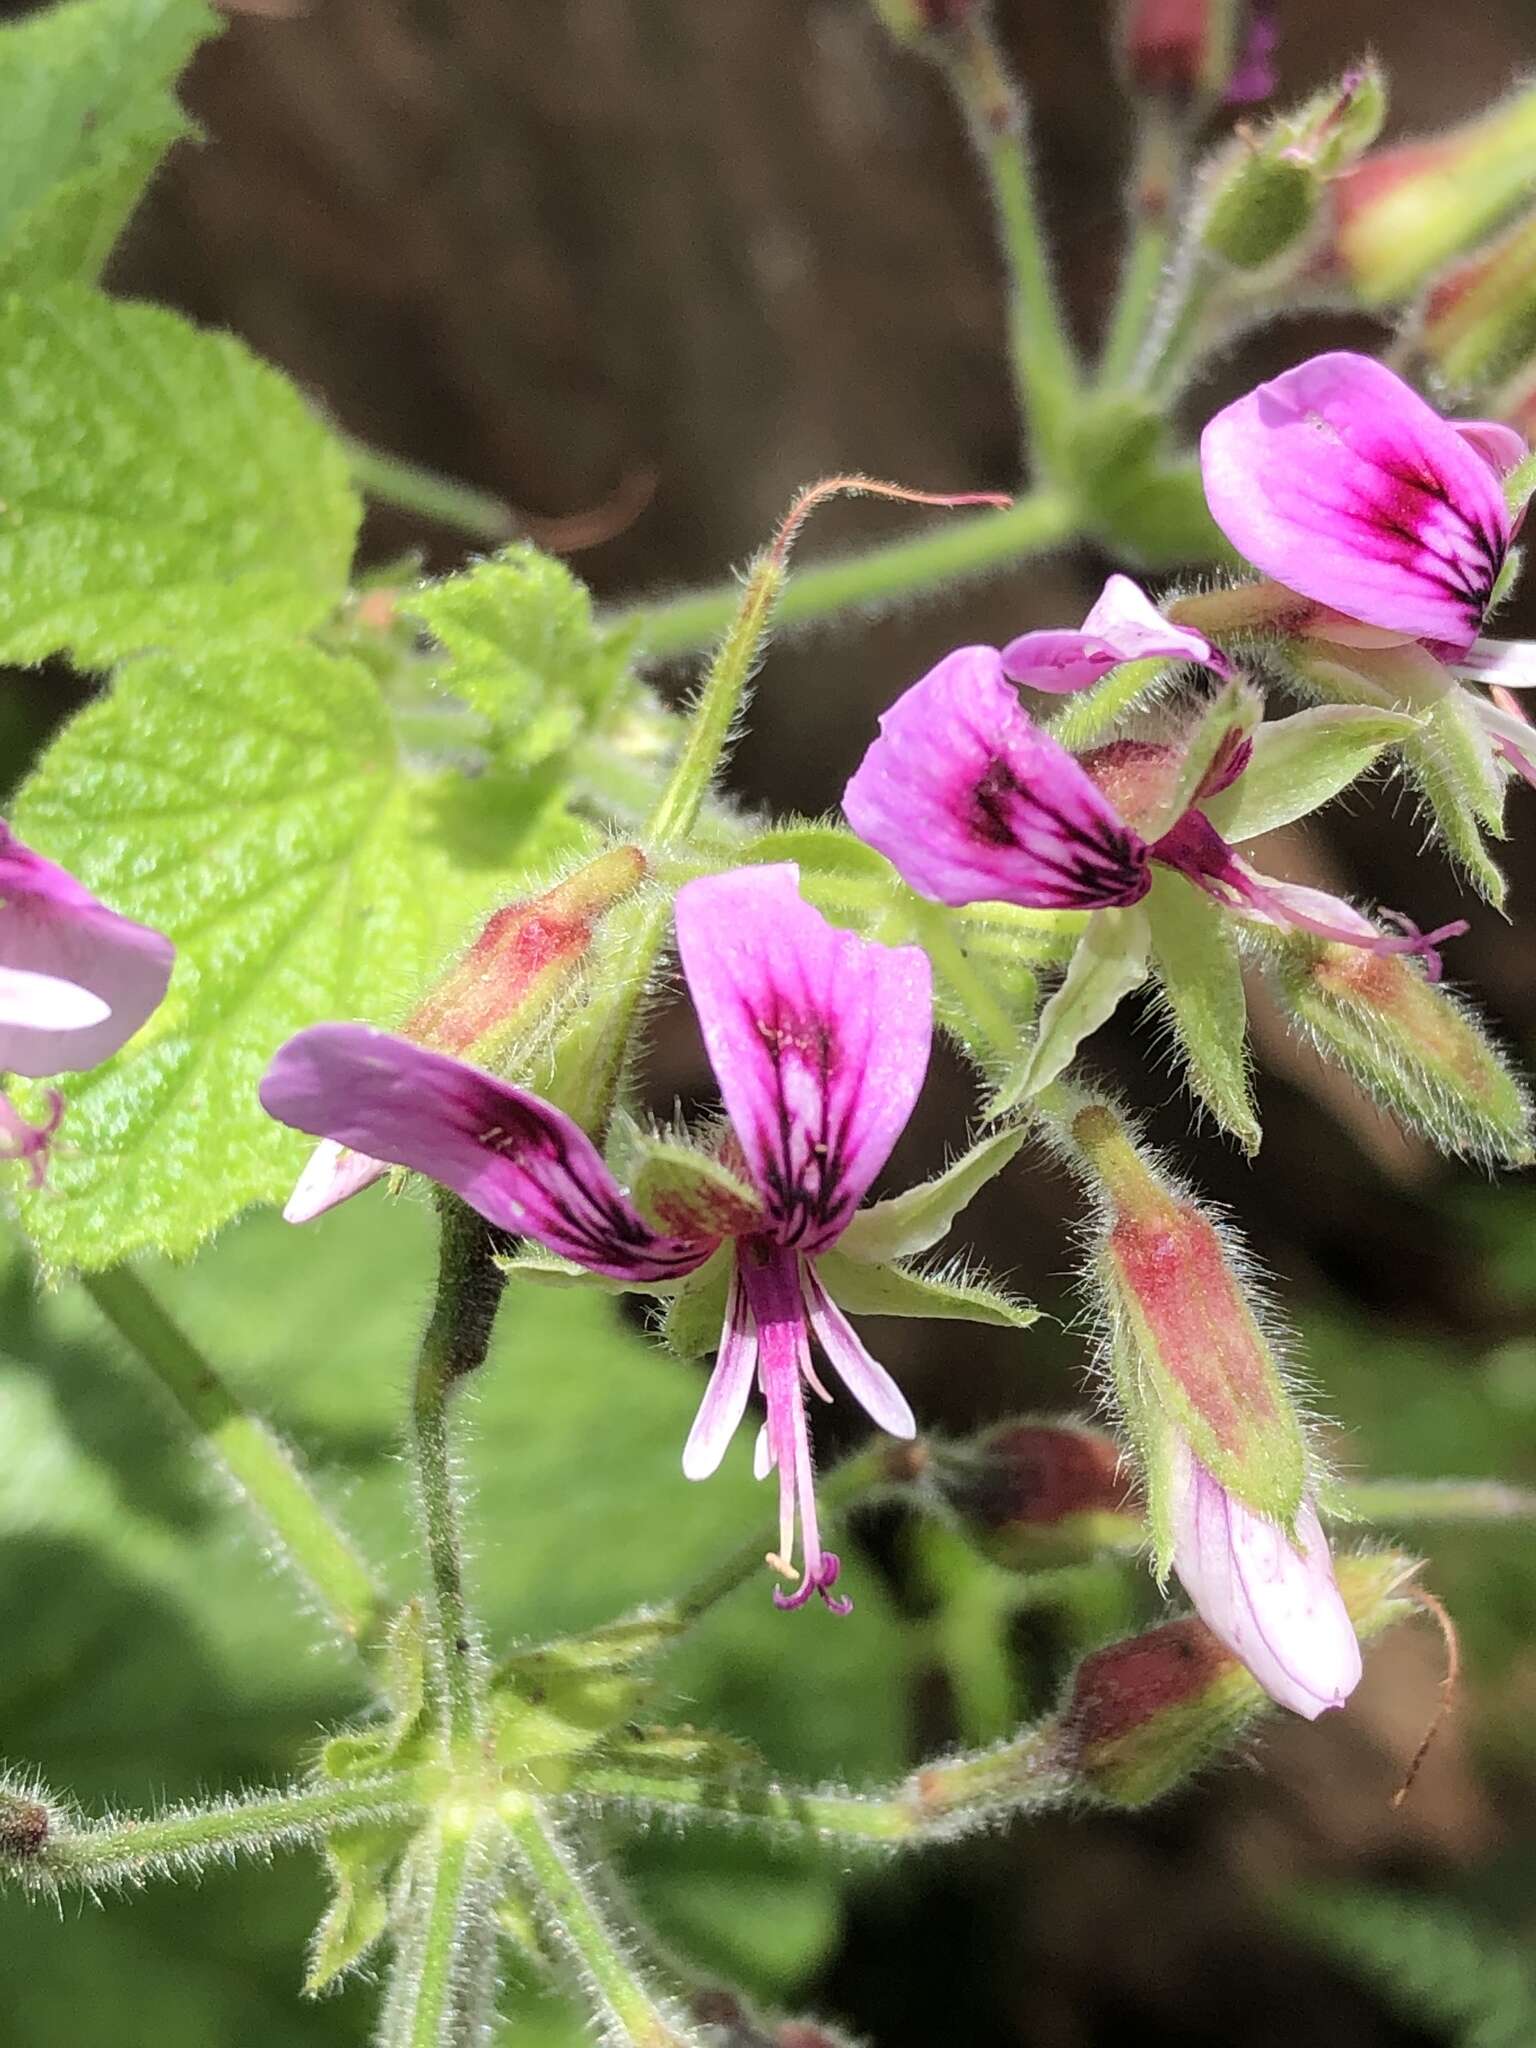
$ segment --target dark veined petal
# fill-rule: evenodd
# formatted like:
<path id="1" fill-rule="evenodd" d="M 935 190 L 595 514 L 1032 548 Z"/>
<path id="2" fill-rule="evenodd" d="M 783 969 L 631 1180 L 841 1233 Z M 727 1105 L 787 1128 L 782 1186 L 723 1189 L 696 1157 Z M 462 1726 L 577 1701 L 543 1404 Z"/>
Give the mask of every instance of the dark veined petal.
<path id="1" fill-rule="evenodd" d="M 996 900 L 1032 908 L 1071 909 L 1123 906 L 1139 901 L 1151 884 L 1147 848 L 1071 755 L 1029 719 L 1003 677 L 1000 658 L 994 649 L 973 646 L 951 654 L 902 696 L 880 720 L 880 732 L 844 793 L 844 810 L 856 834 L 887 856 L 913 890 L 949 905 Z"/>
<path id="2" fill-rule="evenodd" d="M 261 1081 L 262 1106 L 278 1120 L 367 1156 L 418 1171 L 454 1191 L 495 1226 L 535 1241 L 597 1274 L 639 1282 L 676 1279 L 701 1265 L 713 1247 L 653 1232 L 628 1200 L 590 1139 L 568 1116 L 542 1099 L 450 1057 L 365 1025 L 328 1022 L 300 1032 L 279 1050 Z"/>
<path id="3" fill-rule="evenodd" d="M 926 1072 L 932 1033 L 931 969 L 921 948 L 889 948 L 832 926 L 798 894 L 798 869 L 787 864 L 737 870 L 687 883 L 677 896 L 678 949 L 710 1061 L 745 1161 L 767 1209 L 769 1234 L 781 1244 L 813 1252 L 839 1237 L 908 1120 Z"/>

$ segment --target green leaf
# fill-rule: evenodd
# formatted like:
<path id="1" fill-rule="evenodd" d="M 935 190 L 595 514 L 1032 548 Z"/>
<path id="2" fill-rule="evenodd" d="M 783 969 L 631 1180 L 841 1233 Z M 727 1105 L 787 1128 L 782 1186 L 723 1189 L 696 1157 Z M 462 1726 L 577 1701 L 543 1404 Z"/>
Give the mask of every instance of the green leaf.
<path id="1" fill-rule="evenodd" d="M 81 286 L 59 285 L 36 297 L 8 299 L 0 309 L 0 659 L 27 663 L 64 651 L 85 667 L 102 666 L 146 648 L 199 650 L 210 640 L 249 632 L 299 633 L 320 623 L 343 595 L 360 515 L 344 452 L 287 381 L 230 336 L 206 333 L 160 308 L 111 301 Z"/>
<path id="2" fill-rule="evenodd" d="M 15 810 L 16 829 L 121 912 L 167 932 L 179 950 L 170 992 L 159 1012 L 113 1062 L 65 1082 L 68 1143 L 57 1152 L 49 1186 L 25 1199 L 25 1220 L 47 1264 L 99 1268 L 150 1245 L 182 1257 L 247 1203 L 282 1197 L 306 1154 L 306 1140 L 265 1117 L 255 1091 L 266 1062 L 292 1031 L 329 1016 L 393 1024 L 483 914 L 514 891 L 530 862 L 545 863 L 570 846 L 572 827 L 557 808 L 519 813 L 516 785 L 409 772 L 373 678 L 357 663 L 296 644 L 212 648 L 196 661 L 150 656 L 126 667 L 112 695 L 85 709 L 52 746 Z"/>
<path id="3" fill-rule="evenodd" d="M 675 1357 L 686 1360 L 713 1355 L 719 1347 L 735 1253 L 731 1245 L 721 1245 L 704 1266 L 684 1280 L 668 1302 L 660 1324 L 663 1340 Z"/>
<path id="4" fill-rule="evenodd" d="M 909 1318 L 972 1321 L 990 1326 L 1023 1330 L 1039 1319 L 1039 1311 L 1000 1288 L 973 1276 L 962 1261 L 924 1271 L 901 1265 L 868 1265 L 836 1251 L 817 1256 L 816 1272 L 839 1305 L 849 1313 Z"/>
<path id="5" fill-rule="evenodd" d="M 1158 869 L 1146 902 L 1154 962 L 1193 1092 L 1251 1156 L 1259 1148 L 1261 1133 L 1250 1085 L 1247 1052 L 1247 1007 L 1232 921 L 1214 901 L 1172 871 Z"/>
<path id="6" fill-rule="evenodd" d="M 1063 979 L 1042 1010 L 1035 1045 L 1020 1074 L 1003 1091 L 992 1110 L 995 1116 L 1038 1093 L 1066 1069 L 1082 1043 L 1107 1021 L 1125 996 L 1145 981 L 1151 930 L 1143 905 L 1095 911 Z"/>
<path id="7" fill-rule="evenodd" d="M 838 1243 L 842 1255 L 862 1262 L 882 1262 L 915 1255 L 932 1248 L 947 1234 L 955 1219 L 981 1189 L 1008 1165 L 1025 1140 L 1025 1129 L 1018 1127 L 1001 1129 L 974 1144 L 942 1174 L 891 1199 L 876 1203 L 858 1212 Z"/>
<path id="8" fill-rule="evenodd" d="M 195 132 L 170 88 L 198 43 L 219 32 L 219 20 L 201 0 L 76 0 L 35 14 L 0 31 L 0 104 L 6 108 L 4 151 L 0 164 L 0 291 L 64 281 L 93 282 L 158 162 L 175 140 Z"/>
<path id="9" fill-rule="evenodd" d="M 1385 747 L 1408 740 L 1422 729 L 1417 717 L 1360 705 L 1327 705 L 1263 724 L 1255 733 L 1251 763 L 1231 787 L 1206 801 L 1201 808 L 1227 840 L 1238 843 L 1305 817 L 1336 797 L 1367 769 Z"/>
<path id="10" fill-rule="evenodd" d="M 367 1823 L 335 1831 L 326 1839 L 324 1855 L 332 1887 L 332 1898 L 312 1940 L 303 1989 L 311 1997 L 327 1992 L 366 1958 L 385 1931 L 389 1914 L 390 1879 L 410 1841 L 410 1827 L 400 1824 Z"/>
<path id="11" fill-rule="evenodd" d="M 440 685 L 492 721 L 506 748 L 520 764 L 535 765 L 563 751 L 608 708 L 625 674 L 628 637 L 595 624 L 590 594 L 563 564 L 528 544 L 517 544 L 457 575 L 420 587 L 400 607 L 405 614 L 422 622 L 449 657 Z"/>

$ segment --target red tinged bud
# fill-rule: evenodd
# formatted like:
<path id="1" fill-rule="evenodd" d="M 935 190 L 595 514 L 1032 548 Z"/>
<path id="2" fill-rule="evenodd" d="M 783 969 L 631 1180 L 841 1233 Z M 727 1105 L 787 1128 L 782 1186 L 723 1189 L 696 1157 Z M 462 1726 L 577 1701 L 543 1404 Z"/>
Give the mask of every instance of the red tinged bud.
<path id="1" fill-rule="evenodd" d="M 40 1855 L 47 1845 L 51 1831 L 51 1812 L 46 1805 L 33 1798 L 0 1792 L 0 1861 L 26 1862 Z"/>
<path id="2" fill-rule="evenodd" d="M 1119 39 L 1122 66 L 1131 91 L 1141 97 L 1166 99 L 1177 104 L 1244 105 L 1268 96 L 1276 86 L 1271 60 L 1277 37 L 1271 8 L 1238 0 L 1127 0 L 1122 9 Z"/>
<path id="3" fill-rule="evenodd" d="M 1028 1419 L 1001 1424 L 968 1445 L 932 1447 L 928 1470 L 934 1487 L 984 1555 L 1010 1569 L 1034 1569 L 1092 1557 L 1107 1550 L 1135 1550 L 1145 1538 L 1144 1524 L 1118 1444 L 1107 1434 L 1070 1419 Z"/>

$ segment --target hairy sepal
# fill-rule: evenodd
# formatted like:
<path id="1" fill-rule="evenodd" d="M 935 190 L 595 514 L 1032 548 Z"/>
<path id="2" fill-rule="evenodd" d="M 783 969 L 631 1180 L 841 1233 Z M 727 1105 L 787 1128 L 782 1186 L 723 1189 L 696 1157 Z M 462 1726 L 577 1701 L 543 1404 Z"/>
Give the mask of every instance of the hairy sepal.
<path id="1" fill-rule="evenodd" d="M 1259 1150 L 1261 1132 L 1250 1083 L 1247 1041 L 1247 1008 L 1233 923 L 1215 902 L 1173 872 L 1157 871 L 1145 907 L 1150 927 L 1153 963 L 1191 1091 L 1250 1156 Z"/>

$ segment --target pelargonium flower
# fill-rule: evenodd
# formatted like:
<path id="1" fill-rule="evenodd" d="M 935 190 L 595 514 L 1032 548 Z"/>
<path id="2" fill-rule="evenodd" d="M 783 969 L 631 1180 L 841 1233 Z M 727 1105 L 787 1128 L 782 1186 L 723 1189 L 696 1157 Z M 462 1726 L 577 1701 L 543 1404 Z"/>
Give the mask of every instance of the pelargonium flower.
<path id="1" fill-rule="evenodd" d="M 882 1429 L 905 1438 L 916 1431 L 909 1403 L 851 1328 L 829 1277 L 859 1253 L 859 1229 L 893 1204 L 855 1213 L 905 1125 L 925 1077 L 932 1034 L 931 972 L 920 948 L 889 948 L 832 926 L 798 895 L 798 869 L 779 864 L 694 880 L 677 894 L 676 923 L 682 966 L 730 1123 L 725 1146 L 688 1169 L 671 1147 L 668 1176 L 643 1213 L 585 1133 L 554 1104 L 453 1057 L 363 1025 L 329 1023 L 300 1032 L 276 1054 L 260 1087 L 264 1107 L 285 1123 L 438 1180 L 498 1227 L 531 1239 L 582 1270 L 662 1293 L 726 1251 L 730 1271 L 718 1357 L 683 1454 L 685 1474 L 699 1480 L 716 1470 L 757 1383 L 768 1411 L 758 1450 L 759 1475 L 779 1471 L 780 1548 L 768 1561 L 799 1586 L 774 1592 L 779 1606 L 798 1607 L 815 1591 L 837 1612 L 850 1604 L 833 1595 L 840 1561 L 820 1544 L 806 1390 L 830 1399 L 812 1364 L 812 1338 L 843 1385 Z M 798 1518 L 803 1563 L 791 1565 Z M 942 1228 L 968 1194 L 949 1199 Z"/>
<path id="2" fill-rule="evenodd" d="M 1002 670 L 1015 681 L 1047 693 L 1062 694 L 1088 688 L 1114 667 L 1127 662 L 1151 659 L 1197 662 L 1230 681 L 1233 672 L 1227 659 L 1202 632 L 1167 620 L 1129 577 L 1112 574 L 1079 629 L 1034 630 L 1014 639 L 1001 651 Z"/>
<path id="3" fill-rule="evenodd" d="M 61 867 L 30 850 L 0 821 L 0 1069 L 33 1078 L 88 1070 L 109 1058 L 139 1029 L 165 996 L 175 948 L 164 935 L 111 911 Z M 54 1095 L 46 1124 L 33 1127 L 0 1097 L 0 1156 L 28 1158 L 35 1182 L 41 1179 L 48 1143 L 58 1125 L 61 1104 Z"/>
<path id="4" fill-rule="evenodd" d="M 1226 407 L 1208 423 L 1201 440 L 1202 475 L 1212 515 L 1232 544 L 1279 587 L 1305 601 L 1294 612 L 1272 607 L 1266 623 L 1350 653 L 1338 658 L 1370 675 L 1373 651 L 1415 648 L 1440 668 L 1439 685 L 1449 691 L 1453 677 L 1510 687 L 1536 687 L 1536 643 L 1501 643 L 1481 637 L 1482 624 L 1507 560 L 1516 528 L 1500 481 L 1527 453 L 1516 431 L 1494 422 L 1448 422 L 1382 363 L 1347 351 L 1312 358 Z M 1504 718 L 1492 716 L 1486 699 L 1474 698 L 1479 721 L 1510 766 L 1529 772 Z"/>
<path id="5" fill-rule="evenodd" d="M 1248 765 L 1252 747 L 1240 720 L 1224 735 L 1192 789 L 1180 788 L 1185 763 L 1176 749 L 1125 739 L 1078 760 L 1029 718 L 1004 678 L 999 657 L 989 648 L 971 647 L 952 652 L 880 719 L 880 733 L 844 792 L 844 810 L 856 834 L 891 860 L 909 887 L 948 906 L 993 900 L 1038 909 L 1099 910 L 1136 905 L 1151 889 L 1154 866 L 1170 868 L 1227 907 L 1379 953 L 1423 953 L 1435 972 L 1434 946 L 1466 928 L 1460 922 L 1430 934 L 1381 932 L 1317 916 L 1310 904 L 1251 869 L 1219 832 L 1202 806 L 1235 784 Z"/>
<path id="6" fill-rule="evenodd" d="M 1172 1507 L 1173 1567 L 1200 1617 L 1278 1703 L 1311 1720 L 1344 1704 L 1359 1682 L 1362 1668 L 1359 1642 L 1335 1580 L 1329 1546 L 1310 1498 L 1302 1503 L 1293 1536 L 1245 1506 L 1216 1479 L 1185 1442 L 1175 1444 L 1169 1491 Z"/>

